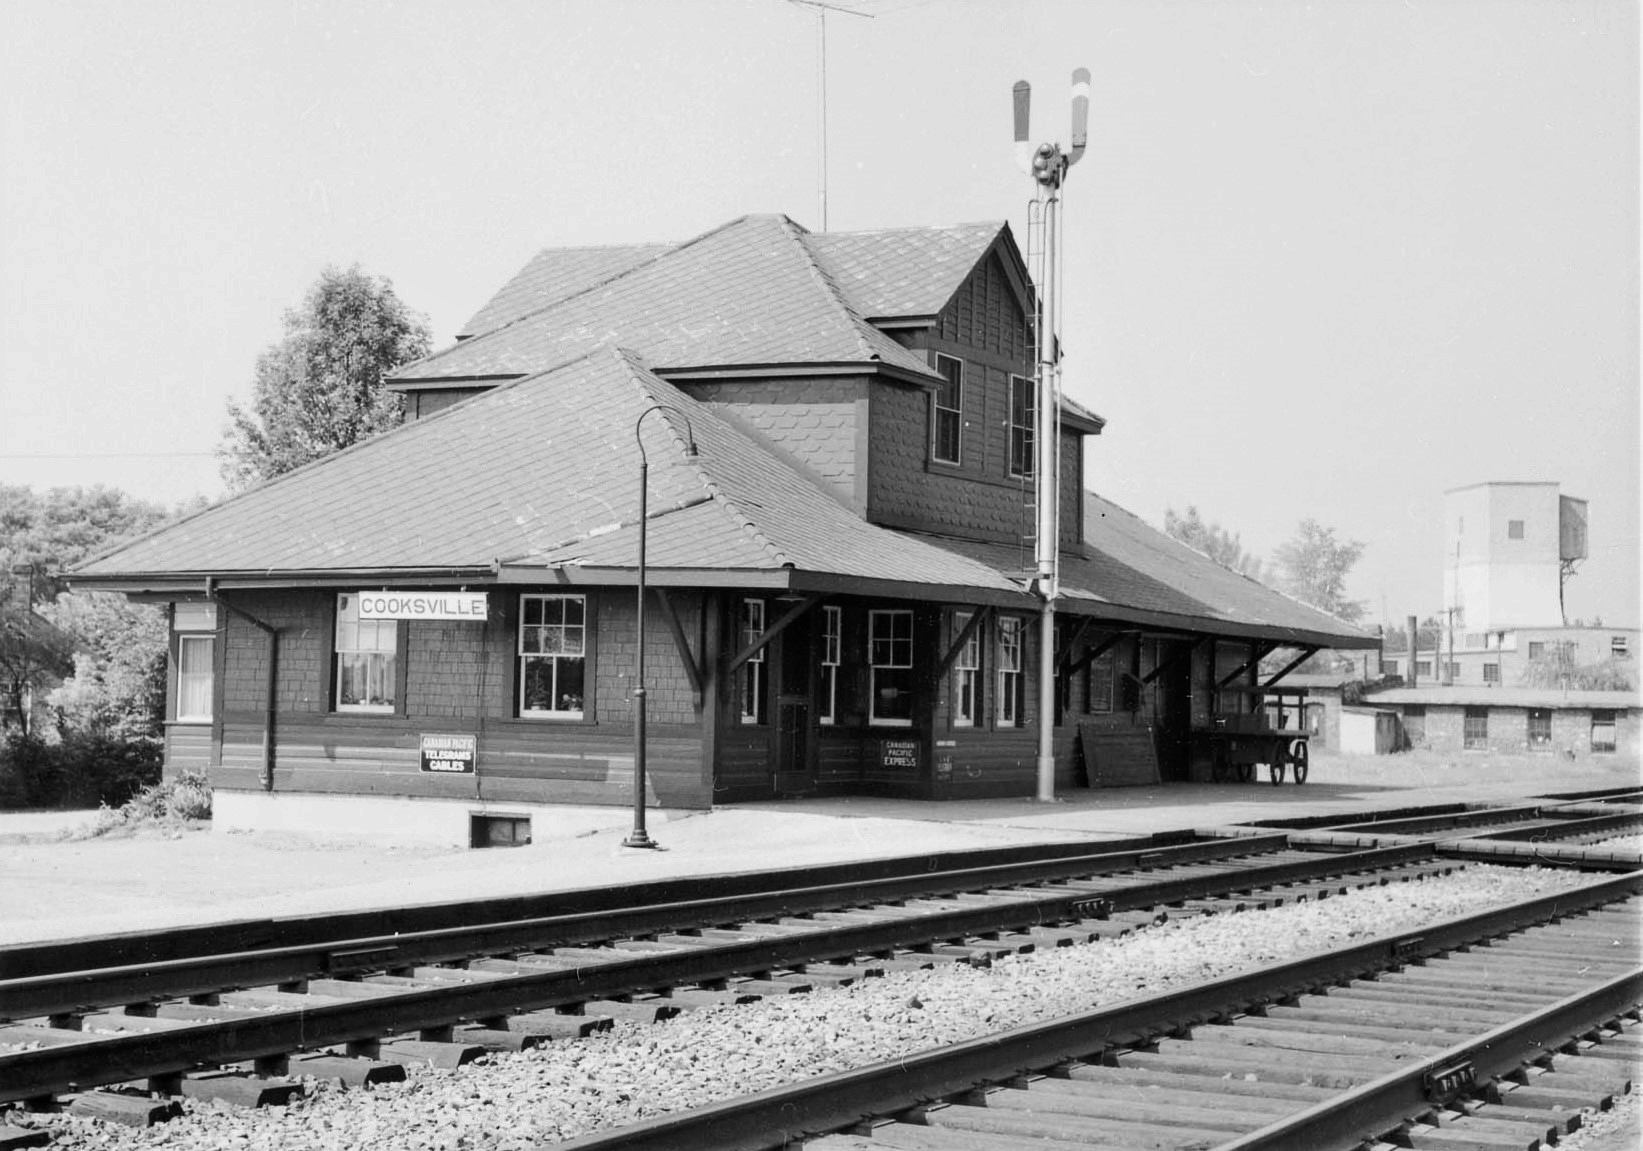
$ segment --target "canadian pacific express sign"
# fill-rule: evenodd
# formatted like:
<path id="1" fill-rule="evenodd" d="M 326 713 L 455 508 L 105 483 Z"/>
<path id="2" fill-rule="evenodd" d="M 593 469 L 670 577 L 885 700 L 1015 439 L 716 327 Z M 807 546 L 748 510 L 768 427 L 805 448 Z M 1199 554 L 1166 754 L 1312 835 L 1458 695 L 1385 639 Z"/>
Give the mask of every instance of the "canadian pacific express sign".
<path id="1" fill-rule="evenodd" d="M 484 622 L 488 613 L 486 592 L 408 591 L 363 591 L 358 593 L 359 615 L 362 620 L 447 620 Z"/>

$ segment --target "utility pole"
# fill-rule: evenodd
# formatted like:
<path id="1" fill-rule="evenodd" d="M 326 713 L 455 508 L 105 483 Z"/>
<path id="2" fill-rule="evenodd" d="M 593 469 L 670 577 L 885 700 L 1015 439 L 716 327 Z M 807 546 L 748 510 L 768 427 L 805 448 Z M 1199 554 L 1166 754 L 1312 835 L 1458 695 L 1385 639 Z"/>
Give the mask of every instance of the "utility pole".
<path id="1" fill-rule="evenodd" d="M 1062 239 L 1060 232 L 1061 189 L 1071 166 L 1080 159 L 1086 147 L 1090 72 L 1080 67 L 1072 76 L 1072 133 L 1066 153 L 1056 143 L 1031 144 L 1029 134 L 1030 86 L 1025 80 L 1014 84 L 1013 101 L 1016 161 L 1036 181 L 1033 217 L 1043 231 L 1036 326 L 1037 358 L 1034 477 L 1036 508 L 1035 588 L 1041 600 L 1039 658 L 1037 800 L 1054 801 L 1054 720 L 1055 700 L 1054 663 L 1055 605 L 1059 594 L 1060 458 L 1060 288 Z"/>

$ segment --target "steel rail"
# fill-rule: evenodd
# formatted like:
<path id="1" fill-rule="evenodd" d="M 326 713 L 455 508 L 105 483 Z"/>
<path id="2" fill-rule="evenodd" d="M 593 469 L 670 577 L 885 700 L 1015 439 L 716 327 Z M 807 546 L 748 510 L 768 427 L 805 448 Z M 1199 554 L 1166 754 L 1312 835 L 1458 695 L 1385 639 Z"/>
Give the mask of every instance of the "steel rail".
<path id="1" fill-rule="evenodd" d="M 1540 819 L 1546 805 L 1530 804 L 1509 807 L 1491 808 L 1469 808 L 1462 811 L 1386 820 L 1357 821 L 1332 825 L 1330 830 L 1343 833 L 1364 833 L 1388 835 L 1423 835 L 1486 827 L 1493 824 Z"/>
<path id="2" fill-rule="evenodd" d="M 595 913 L 551 917 L 399 935 L 330 941 L 322 945 L 268 949 L 0 981 L 0 1020 L 57 1015 L 261 985 L 293 983 L 310 978 L 353 974 L 557 946 L 571 946 L 677 930 L 807 914 L 871 902 L 890 903 L 930 893 L 930 877 L 911 877 L 859 885 L 805 889 L 768 897 L 693 901 L 634 909 L 621 914 Z M 987 931 L 1034 925 L 1059 917 L 1092 916 L 1316 880 L 1347 873 L 1383 870 L 1437 857 L 1432 845 L 1413 844 L 1264 865 L 1257 862 L 1242 870 L 1151 881 L 1104 891 L 1066 892 L 1028 886 L 1014 904 L 996 900 L 983 909 L 991 918 Z M 1023 880 L 1018 867 L 974 869 L 942 876 L 942 892 L 955 882 L 970 890 L 995 890 Z M 1027 881 L 1036 884 L 1093 876 L 1082 860 L 1032 864 Z M 909 911 L 909 921 L 927 931 L 947 928 L 929 915 Z M 1136 860 L 1126 855 L 1121 861 L 1102 855 L 1104 872 L 1129 871 Z M 1217 841 L 1248 846 L 1257 840 Z"/>
<path id="3" fill-rule="evenodd" d="M 941 853 L 804 868 L 693 877 L 636 884 L 303 916 L 234 921 L 164 930 L 0 946 L 0 978 L 11 978 L 288 946 L 327 945 L 339 940 L 412 934 L 478 923 L 495 923 L 573 914 L 608 914 L 637 907 L 777 894 L 792 889 L 914 881 L 938 882 L 943 876 L 1105 859 L 1115 869 L 1195 862 L 1281 849 L 1284 845 L 1282 832 L 1235 840 L 1219 839 L 1185 842 L 1171 832 L 1138 840 L 1037 845 Z"/>
<path id="4" fill-rule="evenodd" d="M 656 988 L 693 984 L 924 945 L 935 939 L 959 939 L 988 932 L 1079 917 L 1094 910 L 1104 896 L 1075 890 L 1004 905 L 998 903 L 859 924 L 819 925 L 816 930 L 561 970 L 495 976 L 469 984 L 406 991 L 369 999 L 330 1002 L 258 1018 L 232 1018 L 159 1033 L 128 1034 L 0 1056 L 0 1103 L 108 1083 L 163 1076 L 203 1066 L 246 1061 L 302 1050 L 448 1026 L 462 1020 L 486 1021 L 517 1012 L 575 1004 Z M 1171 885 L 1183 891 L 1212 880 L 1244 885 L 1244 875 L 1181 880 Z"/>
<path id="5" fill-rule="evenodd" d="M 1214 1151 L 1348 1151 L 1363 1144 L 1365 1135 L 1382 1132 L 1413 1116 L 1459 1097 L 1464 1088 L 1434 1092 L 1431 1084 L 1453 1078 L 1468 1086 L 1509 1075 L 1537 1052 L 1544 1053 L 1578 1034 L 1632 1009 L 1643 1001 L 1643 968 L 1638 968 L 1452 1048 L 1217 1147 Z"/>
<path id="6" fill-rule="evenodd" d="M 1643 814 L 1633 813 L 1576 818 L 1550 818 L 1529 827 L 1515 828 L 1495 833 L 1481 832 L 1484 837 L 1506 840 L 1543 840 L 1550 842 L 1570 839 L 1577 836 L 1643 827 Z"/>
<path id="7" fill-rule="evenodd" d="M 558 1144 L 565 1151 L 669 1151 L 683 1146 L 712 1147 L 719 1151 L 769 1151 L 797 1139 L 843 1129 L 869 1117 L 898 1113 L 990 1083 L 999 1082 L 1151 1036 L 1271 1003 L 1643 892 L 1643 871 L 1439 924 L 1422 931 L 1385 936 L 1346 948 L 1000 1033 L 866 1067 L 829 1075 Z"/>

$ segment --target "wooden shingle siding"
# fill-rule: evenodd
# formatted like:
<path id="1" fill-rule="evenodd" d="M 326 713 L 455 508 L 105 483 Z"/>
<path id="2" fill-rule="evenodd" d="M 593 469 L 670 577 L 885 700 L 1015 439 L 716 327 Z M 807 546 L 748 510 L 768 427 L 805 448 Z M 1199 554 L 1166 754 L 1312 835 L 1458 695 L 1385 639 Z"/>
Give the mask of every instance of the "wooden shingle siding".
<path id="1" fill-rule="evenodd" d="M 780 456 L 803 469 L 852 507 L 861 510 L 865 505 L 865 463 L 860 450 L 867 428 L 867 380 L 863 377 L 723 382 L 681 381 L 682 390 L 711 406 L 716 413 L 775 449 Z"/>
<path id="2" fill-rule="evenodd" d="M 280 631 L 276 693 L 280 714 L 327 710 L 331 669 L 331 617 L 335 610 L 334 596 L 308 591 L 283 590 L 235 594 L 231 600 L 235 606 Z M 269 655 L 268 638 L 260 629 L 231 612 L 223 612 L 226 637 L 223 697 L 225 711 L 265 709 L 266 662 Z"/>
<path id="3" fill-rule="evenodd" d="M 996 253 L 981 262 L 955 293 L 931 330 L 897 333 L 903 344 L 935 365 L 937 355 L 953 356 L 964 363 L 960 462 L 955 466 L 930 461 L 931 395 L 878 381 L 872 383 L 867 518 L 882 525 L 1003 542 L 1030 539 L 1036 530 L 1030 481 L 1010 474 L 1011 375 L 1032 378 L 1034 367 L 1029 320 Z M 1062 490 L 1082 491 L 1082 435 L 1067 431 L 1059 446 Z M 1059 525 L 1060 540 L 1071 544 L 1081 539 L 1082 515 L 1078 500 L 1064 499 Z"/>

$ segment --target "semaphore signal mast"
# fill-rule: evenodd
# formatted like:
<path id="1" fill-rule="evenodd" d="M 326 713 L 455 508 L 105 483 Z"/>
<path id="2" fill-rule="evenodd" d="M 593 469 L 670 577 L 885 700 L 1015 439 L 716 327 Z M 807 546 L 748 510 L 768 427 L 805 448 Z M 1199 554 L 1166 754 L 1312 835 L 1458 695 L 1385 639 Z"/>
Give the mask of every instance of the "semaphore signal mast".
<path id="1" fill-rule="evenodd" d="M 1090 74 L 1087 68 L 1078 68 L 1072 76 L 1072 135 L 1065 153 L 1057 143 L 1032 144 L 1029 135 L 1030 84 L 1019 80 L 1013 88 L 1016 163 L 1035 179 L 1036 189 L 1028 227 L 1040 230 L 1040 241 L 1035 247 L 1029 235 L 1029 250 L 1039 254 L 1036 329 L 1037 352 L 1034 425 L 1035 443 L 1034 484 L 1036 508 L 1035 585 L 1041 600 L 1039 659 L 1039 732 L 1037 763 L 1037 800 L 1054 801 L 1055 604 L 1059 594 L 1060 446 L 1060 329 L 1062 242 L 1060 225 L 1061 189 L 1071 166 L 1079 160 L 1086 148 Z"/>

